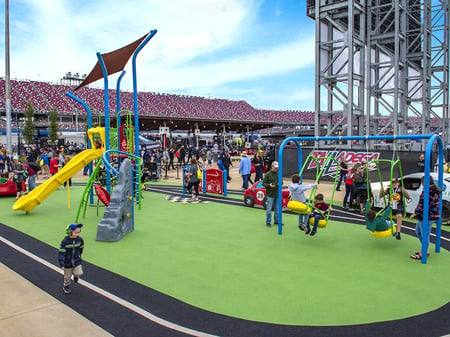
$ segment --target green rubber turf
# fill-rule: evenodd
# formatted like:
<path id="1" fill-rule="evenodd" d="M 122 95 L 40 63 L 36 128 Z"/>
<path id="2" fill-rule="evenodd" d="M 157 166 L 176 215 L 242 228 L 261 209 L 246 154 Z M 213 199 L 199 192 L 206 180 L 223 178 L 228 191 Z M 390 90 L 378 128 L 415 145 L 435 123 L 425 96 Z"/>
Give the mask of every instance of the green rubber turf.
<path id="1" fill-rule="evenodd" d="M 449 302 L 450 296 L 445 281 L 450 279 L 450 253 L 442 249 L 440 254 L 435 254 L 431 245 L 432 253 L 426 266 L 408 256 L 420 247 L 417 238 L 405 234 L 400 241 L 390 237 L 383 239 L 375 238 L 362 226 L 349 223 L 331 221 L 312 238 L 297 229 L 297 215 L 283 214 L 283 235 L 277 235 L 277 227 L 265 228 L 265 213 L 262 209 L 231 206 L 215 203 L 182 203 L 166 201 L 165 195 L 146 192 L 142 211 L 136 211 L 135 230 L 117 243 L 95 242 L 96 227 L 101 218 L 104 208 L 100 207 L 98 217 L 96 207 L 88 207 L 82 234 L 85 241 L 84 259 L 99 266 L 148 286 L 197 307 L 222 314 L 257 321 L 297 325 L 346 325 L 399 319 L 428 312 Z M 1 198 L 2 222 L 57 248 L 64 235 L 66 225 L 74 220 L 83 187 L 73 187 L 70 194 L 71 206 L 69 211 L 67 191 L 61 187 L 29 214 L 11 211 L 14 198 Z M 55 248 L 55 265 L 57 260 Z"/>

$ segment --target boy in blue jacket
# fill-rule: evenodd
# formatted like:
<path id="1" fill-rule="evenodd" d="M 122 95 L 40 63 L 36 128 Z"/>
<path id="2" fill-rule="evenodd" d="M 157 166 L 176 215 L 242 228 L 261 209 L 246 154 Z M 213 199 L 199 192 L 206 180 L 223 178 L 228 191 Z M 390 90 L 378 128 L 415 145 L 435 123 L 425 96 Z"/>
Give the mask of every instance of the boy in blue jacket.
<path id="1" fill-rule="evenodd" d="M 81 266 L 82 261 L 81 257 L 84 246 L 84 241 L 80 235 L 82 224 L 71 224 L 66 227 L 67 234 L 62 241 L 59 249 L 58 258 L 60 267 L 64 270 L 64 275 L 63 290 L 66 295 L 71 293 L 70 285 L 72 274 L 74 277 L 73 279 L 76 284 L 83 274 L 82 265 Z"/>

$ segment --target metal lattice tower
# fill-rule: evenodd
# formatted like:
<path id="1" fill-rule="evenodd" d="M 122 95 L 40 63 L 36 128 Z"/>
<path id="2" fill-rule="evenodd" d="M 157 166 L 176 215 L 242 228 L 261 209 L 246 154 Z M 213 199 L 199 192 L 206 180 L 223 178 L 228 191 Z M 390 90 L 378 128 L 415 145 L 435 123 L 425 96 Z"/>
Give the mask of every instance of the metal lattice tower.
<path id="1" fill-rule="evenodd" d="M 316 34 L 316 60 L 315 135 L 319 137 L 325 123 L 327 136 L 352 136 L 418 133 L 437 133 L 441 131 L 444 142 L 450 143 L 449 119 L 449 5 L 447 0 L 307 0 L 307 15 L 315 20 Z M 408 148 L 410 144 L 396 144 L 401 148 Z M 346 144 L 349 148 L 356 145 Z"/>

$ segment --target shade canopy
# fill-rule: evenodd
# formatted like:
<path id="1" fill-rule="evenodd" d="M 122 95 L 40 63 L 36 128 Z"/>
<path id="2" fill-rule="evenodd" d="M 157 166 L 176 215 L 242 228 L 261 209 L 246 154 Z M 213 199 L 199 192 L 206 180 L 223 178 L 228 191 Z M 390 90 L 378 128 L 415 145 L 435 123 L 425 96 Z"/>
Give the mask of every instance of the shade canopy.
<path id="1" fill-rule="evenodd" d="M 137 40 L 130 44 L 114 51 L 105 54 L 101 54 L 106 68 L 108 76 L 123 70 L 129 59 L 142 42 L 148 35 L 148 33 Z M 91 83 L 103 78 L 103 73 L 99 61 L 97 62 L 92 70 L 79 86 L 78 86 L 73 90 L 75 91 Z"/>

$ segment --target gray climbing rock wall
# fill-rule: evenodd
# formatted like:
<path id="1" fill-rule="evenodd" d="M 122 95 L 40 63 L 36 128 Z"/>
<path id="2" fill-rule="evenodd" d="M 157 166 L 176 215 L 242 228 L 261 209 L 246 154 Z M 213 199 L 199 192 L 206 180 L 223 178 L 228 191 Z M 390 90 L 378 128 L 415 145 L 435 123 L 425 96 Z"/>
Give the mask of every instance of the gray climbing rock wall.
<path id="1" fill-rule="evenodd" d="M 133 205 L 132 192 L 132 177 L 131 162 L 129 159 L 125 159 L 122 163 L 119 172 L 119 177 L 118 182 L 111 196 L 110 204 L 105 210 L 103 218 L 98 225 L 96 239 L 98 241 L 109 241 L 107 242 L 117 241 L 133 230 L 133 224 L 132 209 Z"/>

